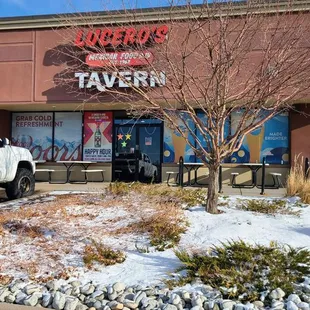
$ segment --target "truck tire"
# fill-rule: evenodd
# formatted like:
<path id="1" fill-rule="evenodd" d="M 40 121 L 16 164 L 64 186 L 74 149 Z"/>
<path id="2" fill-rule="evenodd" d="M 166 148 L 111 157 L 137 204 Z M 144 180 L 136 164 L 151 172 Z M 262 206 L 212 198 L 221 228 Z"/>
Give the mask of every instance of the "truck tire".
<path id="1" fill-rule="evenodd" d="M 14 179 L 12 182 L 8 183 L 6 190 L 7 197 L 10 199 L 16 199 L 29 196 L 33 194 L 34 193 L 35 185 L 35 180 L 34 176 L 31 171 L 25 168 L 18 168 Z"/>

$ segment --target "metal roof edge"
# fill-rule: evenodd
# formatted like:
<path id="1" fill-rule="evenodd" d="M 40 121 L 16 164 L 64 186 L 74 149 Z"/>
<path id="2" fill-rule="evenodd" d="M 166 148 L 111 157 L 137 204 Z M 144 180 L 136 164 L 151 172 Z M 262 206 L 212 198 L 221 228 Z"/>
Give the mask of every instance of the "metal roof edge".
<path id="1" fill-rule="evenodd" d="M 183 20 L 196 17 L 205 18 L 209 16 L 206 10 L 203 14 L 203 5 L 192 5 L 190 11 L 188 6 L 163 7 L 142 9 L 115 11 L 108 11 L 80 13 L 75 13 L 31 16 L 17 17 L 10 17 L 0 18 L 0 31 L 11 30 L 15 30 L 49 28 L 54 28 L 76 26 L 95 25 L 136 23 L 165 21 L 172 20 Z M 303 11 L 310 11 L 310 0 L 299 0 L 295 1 L 285 0 L 280 1 L 258 1 L 257 4 L 251 6 L 252 12 L 259 13 L 269 13 L 284 12 L 289 10 L 294 12 Z M 236 1 L 229 8 L 229 14 L 236 16 L 248 13 L 246 1 Z"/>

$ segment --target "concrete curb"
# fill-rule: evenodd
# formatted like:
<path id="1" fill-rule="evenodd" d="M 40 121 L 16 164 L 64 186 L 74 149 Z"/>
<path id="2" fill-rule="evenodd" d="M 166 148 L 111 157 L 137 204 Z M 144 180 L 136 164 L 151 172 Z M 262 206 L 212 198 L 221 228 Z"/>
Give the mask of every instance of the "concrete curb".
<path id="1" fill-rule="evenodd" d="M 4 303 L 0 303 L 0 310 L 23 310 L 38 309 L 36 306 L 36 308 L 25 306 L 13 304 Z"/>

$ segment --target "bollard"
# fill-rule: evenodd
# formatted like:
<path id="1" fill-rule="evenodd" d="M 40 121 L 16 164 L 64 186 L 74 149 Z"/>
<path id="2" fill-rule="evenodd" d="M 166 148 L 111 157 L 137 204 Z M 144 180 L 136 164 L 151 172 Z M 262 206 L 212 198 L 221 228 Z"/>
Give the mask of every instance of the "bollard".
<path id="1" fill-rule="evenodd" d="M 179 161 L 179 186 L 183 187 L 184 185 L 183 177 L 184 165 L 184 160 L 182 156 L 180 156 Z"/>
<path id="2" fill-rule="evenodd" d="M 262 171 L 262 178 L 261 193 L 259 194 L 264 195 L 265 185 L 265 167 L 266 159 L 264 156 L 263 160 Z"/>
<path id="3" fill-rule="evenodd" d="M 222 189 L 222 167 L 220 164 L 219 169 L 219 189 L 218 193 L 222 193 L 223 192 Z"/>

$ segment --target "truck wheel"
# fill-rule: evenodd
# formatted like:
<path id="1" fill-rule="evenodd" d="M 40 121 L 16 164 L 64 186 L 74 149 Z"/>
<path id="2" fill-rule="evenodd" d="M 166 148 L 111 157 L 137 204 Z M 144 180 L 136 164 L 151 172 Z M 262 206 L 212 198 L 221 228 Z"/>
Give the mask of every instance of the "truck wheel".
<path id="1" fill-rule="evenodd" d="M 29 196 L 33 194 L 34 193 L 35 185 L 35 180 L 34 176 L 30 170 L 23 168 L 18 168 L 14 179 L 12 182 L 8 183 L 6 190 L 7 197 L 10 199 L 16 199 Z"/>

